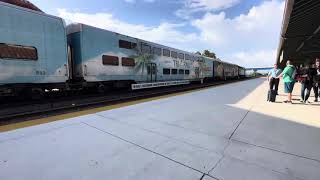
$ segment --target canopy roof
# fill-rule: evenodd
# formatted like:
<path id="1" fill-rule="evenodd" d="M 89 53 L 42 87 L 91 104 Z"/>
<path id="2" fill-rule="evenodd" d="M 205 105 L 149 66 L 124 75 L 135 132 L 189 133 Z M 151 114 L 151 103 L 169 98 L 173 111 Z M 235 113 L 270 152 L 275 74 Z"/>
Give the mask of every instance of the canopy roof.
<path id="1" fill-rule="evenodd" d="M 284 67 L 286 60 L 290 59 L 297 65 L 302 64 L 314 61 L 315 57 L 320 57 L 320 0 L 286 0 L 286 3 L 282 27 L 280 41 L 278 49 L 277 58 L 277 63 Z"/>

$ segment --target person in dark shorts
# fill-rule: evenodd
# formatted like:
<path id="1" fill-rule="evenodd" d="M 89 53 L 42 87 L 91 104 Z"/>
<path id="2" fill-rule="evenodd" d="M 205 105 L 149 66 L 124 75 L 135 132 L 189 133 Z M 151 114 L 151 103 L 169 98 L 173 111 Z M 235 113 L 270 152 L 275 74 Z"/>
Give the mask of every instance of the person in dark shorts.
<path id="1" fill-rule="evenodd" d="M 284 83 L 284 85 L 285 93 L 289 94 L 288 95 L 288 99 L 283 103 L 292 103 L 292 92 L 294 87 L 295 81 L 294 77 L 296 73 L 296 68 L 295 68 L 290 60 L 288 60 L 286 64 L 287 64 L 286 68 L 283 71 L 277 78 L 281 78 L 282 76 Z"/>
<path id="2" fill-rule="evenodd" d="M 303 71 L 302 77 L 304 78 L 301 82 L 301 102 L 305 103 L 306 104 L 310 104 L 310 102 L 308 101 L 310 94 L 312 88 L 314 84 L 314 77 L 316 74 L 317 73 L 315 68 L 311 67 L 310 68 L 311 64 L 307 64 Z"/>
<path id="3" fill-rule="evenodd" d="M 274 68 L 271 70 L 270 71 L 268 74 L 267 78 L 269 82 L 270 91 L 271 90 L 275 89 L 273 90 L 275 90 L 277 95 L 278 95 L 279 77 L 278 79 L 277 76 L 279 76 L 281 74 L 282 70 L 280 68 L 279 70 L 277 64 L 274 64 Z"/>

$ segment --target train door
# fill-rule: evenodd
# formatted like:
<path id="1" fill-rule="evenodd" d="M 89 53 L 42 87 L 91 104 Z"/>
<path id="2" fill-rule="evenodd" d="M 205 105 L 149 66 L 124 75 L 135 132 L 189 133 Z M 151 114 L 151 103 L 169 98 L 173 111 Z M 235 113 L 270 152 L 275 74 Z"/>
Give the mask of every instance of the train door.
<path id="1" fill-rule="evenodd" d="M 74 77 L 74 59 L 73 54 L 74 56 L 74 51 L 72 47 L 73 46 L 68 45 L 68 61 L 69 73 L 68 71 L 69 75 L 69 79 L 72 80 Z"/>
<path id="2" fill-rule="evenodd" d="M 198 67 L 195 68 L 195 73 L 196 79 L 199 79 L 200 77 L 200 68 Z"/>
<path id="3" fill-rule="evenodd" d="M 213 60 L 212 65 L 212 78 L 214 81 L 215 77 L 215 64 Z"/>
<path id="4" fill-rule="evenodd" d="M 157 65 L 154 63 L 149 63 L 147 66 L 148 81 L 151 82 L 156 82 L 157 80 Z"/>

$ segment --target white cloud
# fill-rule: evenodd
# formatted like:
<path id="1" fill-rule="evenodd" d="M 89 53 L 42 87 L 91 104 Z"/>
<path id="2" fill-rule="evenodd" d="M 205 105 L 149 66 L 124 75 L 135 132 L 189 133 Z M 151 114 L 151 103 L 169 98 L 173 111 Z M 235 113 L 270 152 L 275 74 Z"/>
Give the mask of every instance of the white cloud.
<path id="1" fill-rule="evenodd" d="M 239 3 L 241 1 L 239 0 L 184 0 L 184 6 L 180 9 L 176 11 L 176 15 L 181 18 L 186 19 L 190 19 L 193 13 L 200 11 L 214 11 L 226 9 L 231 7 Z"/>
<path id="2" fill-rule="evenodd" d="M 208 10 L 218 10 L 227 8 L 231 7 L 240 2 L 240 0 L 187 0 L 187 5 L 191 8 L 198 8 Z"/>
<path id="3" fill-rule="evenodd" d="M 135 0 L 125 0 L 125 2 L 130 3 L 135 3 L 137 1 Z"/>
<path id="4" fill-rule="evenodd" d="M 78 12 L 73 12 L 63 9 L 58 9 L 58 15 L 70 22 L 78 22 L 109 30 L 154 42 L 185 50 L 190 51 L 209 49 L 215 52 L 221 59 L 239 64 L 245 66 L 255 66 L 259 67 L 272 65 L 275 60 L 275 50 L 278 44 L 284 6 L 283 0 L 272 0 L 266 1 L 259 5 L 251 8 L 248 13 L 242 14 L 233 18 L 227 18 L 225 12 L 216 13 L 208 12 L 201 18 L 190 21 L 185 23 L 175 24 L 164 22 L 156 26 L 148 26 L 140 24 L 133 24 L 122 21 L 116 18 L 112 14 L 106 13 L 100 13 L 90 14 Z M 191 26 L 197 29 L 200 33 L 187 33 L 179 30 Z"/>
<path id="5" fill-rule="evenodd" d="M 124 0 L 125 2 L 130 3 L 134 3 L 137 1 L 135 0 Z M 151 3 L 155 2 L 157 0 L 143 0 L 144 2 Z"/>
<path id="6" fill-rule="evenodd" d="M 262 51 L 243 52 L 239 52 L 232 54 L 230 59 L 229 60 L 230 62 L 238 64 L 241 63 L 242 65 L 243 66 L 252 68 L 259 67 L 272 67 L 274 62 L 275 62 L 276 50 L 260 50 Z"/>
<path id="7" fill-rule="evenodd" d="M 58 9 L 58 15 L 66 20 L 68 24 L 72 22 L 77 22 L 116 32 L 127 35 L 162 44 L 174 47 L 179 47 L 185 49 L 189 49 L 189 43 L 197 40 L 197 35 L 194 33 L 184 33 L 178 30 L 177 29 L 185 25 L 183 24 L 176 24 L 168 23 L 164 22 L 155 27 L 151 26 L 147 26 L 138 24 L 132 24 L 121 21 L 113 17 L 113 15 L 108 13 L 102 13 L 90 14 L 78 12 L 70 12 L 65 9 Z"/>
<path id="8" fill-rule="evenodd" d="M 262 4 L 251 8 L 247 14 L 242 14 L 234 18 L 227 18 L 225 13 L 223 12 L 216 14 L 208 12 L 200 19 L 193 20 L 192 25 L 198 28 L 200 32 L 200 38 L 204 41 L 208 43 L 208 47 L 218 51 L 216 53 L 221 55 L 226 59 L 234 58 L 234 54 L 237 52 L 244 52 L 247 56 L 256 54 L 263 55 L 267 55 L 271 65 L 276 57 L 270 58 L 271 53 L 276 49 L 278 44 L 281 25 L 284 6 L 284 1 L 275 0 L 262 2 Z M 243 58 L 241 58 L 240 64 L 247 65 Z M 257 53 L 253 52 L 257 51 Z"/>

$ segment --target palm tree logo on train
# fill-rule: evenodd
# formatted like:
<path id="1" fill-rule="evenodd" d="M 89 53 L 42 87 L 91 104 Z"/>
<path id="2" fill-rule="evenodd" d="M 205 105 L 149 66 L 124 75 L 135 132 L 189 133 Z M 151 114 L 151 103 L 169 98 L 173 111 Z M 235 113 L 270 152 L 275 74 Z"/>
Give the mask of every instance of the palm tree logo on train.
<path id="1" fill-rule="evenodd" d="M 151 63 L 152 63 L 152 59 L 154 59 L 154 55 L 153 55 L 150 53 L 144 53 L 141 48 L 136 47 L 135 49 L 137 53 L 137 55 L 135 56 L 130 57 L 134 59 L 136 64 L 135 68 L 138 73 L 140 69 L 141 71 L 141 76 L 143 77 L 145 69 L 145 66 Z"/>

